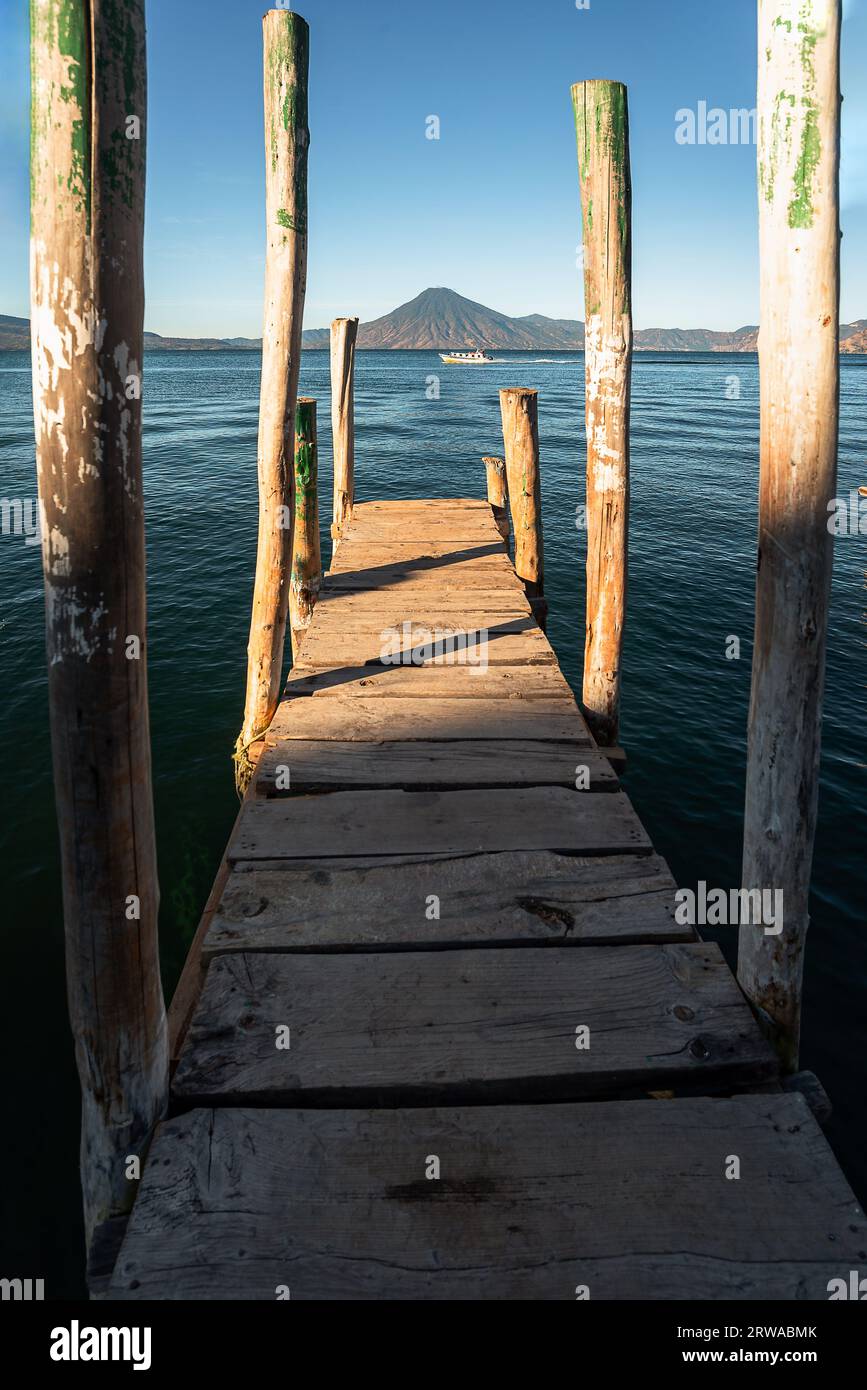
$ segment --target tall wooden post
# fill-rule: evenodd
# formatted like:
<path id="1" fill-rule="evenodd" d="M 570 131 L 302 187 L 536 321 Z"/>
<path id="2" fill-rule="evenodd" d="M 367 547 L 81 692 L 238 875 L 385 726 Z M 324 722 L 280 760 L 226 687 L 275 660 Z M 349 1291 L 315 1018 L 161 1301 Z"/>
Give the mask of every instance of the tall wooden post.
<path id="1" fill-rule="evenodd" d="M 252 772 L 247 750 L 267 729 L 277 705 L 281 682 L 289 595 L 294 509 L 294 421 L 300 364 L 307 258 L 307 206 L 309 29 L 304 19 L 291 11 L 271 9 L 263 18 L 266 179 L 266 238 L 265 301 L 258 446 L 259 518 L 257 557 L 250 633 L 244 720 L 235 751 L 238 790 L 244 789 Z"/>
<path id="2" fill-rule="evenodd" d="M 500 533 L 507 547 L 510 537 L 510 526 L 508 506 L 508 486 L 505 459 L 488 456 L 483 459 L 486 468 L 487 482 L 487 497 Z"/>
<path id="3" fill-rule="evenodd" d="M 546 627 L 547 604 L 544 598 L 544 555 L 539 458 L 538 409 L 538 392 L 517 387 L 500 390 L 500 398 L 509 503 L 511 508 L 514 537 L 514 563 L 516 572 L 524 583 L 527 595 L 540 626 Z"/>
<path id="4" fill-rule="evenodd" d="M 334 472 L 333 481 L 333 516 L 331 532 L 333 543 L 332 558 L 335 553 L 344 527 L 351 515 L 354 499 L 354 375 L 355 349 L 359 319 L 355 318 L 338 318 L 332 322 L 330 345 L 331 403 Z"/>
<path id="5" fill-rule="evenodd" d="M 158 885 L 154 833 L 146 665 L 145 547 L 141 457 L 146 70 L 144 0 L 131 0 L 122 8 L 95 0 L 32 0 L 31 302 L 34 420 L 45 583 L 49 702 L 55 791 L 62 867 L 68 1003 L 82 1093 L 81 1173 L 91 1281 L 108 1274 L 137 1185 L 129 1176 L 128 1156 L 141 1155 L 167 1102 L 167 1040 L 157 940 Z"/>
<path id="6" fill-rule="evenodd" d="M 783 932 L 767 935 L 764 925 L 741 925 L 738 978 L 790 1071 L 797 1069 L 804 946 L 809 921 L 808 900 L 816 823 L 827 622 L 833 553 L 828 506 L 836 491 L 839 379 L 838 348 L 839 294 L 840 0 L 759 0 L 759 170 L 761 293 L 760 367 L 761 449 L 758 574 L 746 793 L 743 886 L 782 891 Z"/>
<path id="7" fill-rule="evenodd" d="M 586 471 L 586 635 L 582 700 L 590 727 L 601 745 L 615 746 L 619 735 L 622 648 L 626 613 L 628 551 L 630 391 L 633 335 L 631 309 L 631 188 L 627 93 L 622 83 L 600 80 L 574 84 L 572 94 L 576 125 L 583 218 L 587 466 Z"/>
<path id="8" fill-rule="evenodd" d="M 318 501 L 318 461 L 316 400 L 304 397 L 297 400 L 295 428 L 295 518 L 290 595 L 290 620 L 293 660 L 297 661 L 301 646 L 320 590 L 322 573 Z"/>

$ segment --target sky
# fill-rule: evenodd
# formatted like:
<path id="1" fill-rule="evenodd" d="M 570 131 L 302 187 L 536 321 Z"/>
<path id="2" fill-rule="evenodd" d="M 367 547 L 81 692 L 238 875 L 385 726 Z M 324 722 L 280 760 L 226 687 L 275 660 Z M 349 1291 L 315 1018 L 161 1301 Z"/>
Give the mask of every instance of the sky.
<path id="1" fill-rule="evenodd" d="M 749 144 L 682 145 L 675 138 L 679 109 L 754 107 L 756 86 L 756 0 L 590 0 L 587 8 L 566 0 L 299 0 L 311 28 L 309 264 L 305 327 L 324 327 L 337 315 L 377 318 L 431 286 L 446 286 L 506 314 L 583 318 L 583 292 L 576 254 L 580 236 L 579 192 L 570 85 L 593 76 L 621 79 L 629 88 L 634 206 L 634 307 L 636 327 L 735 329 L 758 320 L 756 149 Z M 147 0 L 149 88 L 145 257 L 148 329 L 169 336 L 260 336 L 264 261 L 264 171 L 261 36 L 262 0 Z M 28 8 L 26 0 L 0 0 L 0 313 L 28 316 Z M 843 48 L 843 321 L 867 317 L 867 0 L 846 0 Z M 429 116 L 439 117 L 440 139 L 426 139 Z"/>

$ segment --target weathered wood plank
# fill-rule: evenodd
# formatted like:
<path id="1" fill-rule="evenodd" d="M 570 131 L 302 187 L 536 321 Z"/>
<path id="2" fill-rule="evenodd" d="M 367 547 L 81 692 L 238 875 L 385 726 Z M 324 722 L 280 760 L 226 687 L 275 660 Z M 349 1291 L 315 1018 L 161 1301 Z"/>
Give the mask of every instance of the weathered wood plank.
<path id="1" fill-rule="evenodd" d="M 584 854 L 650 853 L 651 843 L 626 796 L 618 790 L 601 797 L 557 787 L 412 792 L 386 789 L 334 792 L 327 795 L 251 800 L 243 809 L 227 851 L 231 863 L 240 859 L 303 858 L 326 853 L 329 847 L 344 855 L 423 852 L 456 853 L 544 849 Z"/>
<path id="2" fill-rule="evenodd" d="M 515 606 L 492 609 L 465 596 L 462 603 L 451 608 L 421 599 L 417 604 L 410 597 L 404 602 L 398 598 L 379 599 L 379 613 L 375 604 L 357 608 L 334 603 L 318 615 L 313 629 L 318 638 L 345 637 L 379 638 L 378 648 L 391 653 L 424 645 L 436 639 L 439 651 L 446 652 L 445 643 L 465 633 L 472 639 L 472 646 L 487 645 L 491 648 L 508 637 L 529 637 L 528 649 L 550 649 L 528 611 Z"/>
<path id="3" fill-rule="evenodd" d="M 864 1265 L 865 1220 L 820 1130 L 799 1096 L 393 1111 L 196 1110 L 160 1126 L 110 1290 L 112 1299 L 274 1300 L 283 1285 L 293 1300 L 575 1300 L 577 1287 L 586 1285 L 591 1300 L 826 1300 L 828 1282 Z M 724 1180 L 727 1154 L 738 1154 L 750 1181 Z M 441 1159 L 440 1180 L 425 1180 L 427 1155 Z"/>
<path id="4" fill-rule="evenodd" d="M 349 545 L 366 545 L 372 542 L 391 546 L 398 528 L 404 542 L 425 542 L 439 538 L 446 542 L 453 548 L 494 544 L 499 544 L 502 551 L 502 540 L 490 516 L 487 522 L 458 519 L 427 519 L 416 522 L 409 518 L 399 523 L 386 519 L 378 523 L 368 521 L 363 527 L 350 522 L 343 536 Z"/>
<path id="5" fill-rule="evenodd" d="M 369 585 L 399 584 L 401 588 L 413 585 L 444 592 L 462 585 L 468 588 L 510 587 L 516 592 L 524 592 L 501 546 L 499 557 L 483 553 L 474 556 L 446 551 L 437 555 L 419 554 L 407 546 L 405 556 L 392 553 L 393 548 L 384 548 L 380 557 L 371 548 L 342 557 L 343 568 L 332 568 L 326 577 L 331 588 L 342 589 L 352 586 L 350 581 L 365 579 Z"/>
<path id="6" fill-rule="evenodd" d="M 566 701 L 513 701 L 446 698 L 436 702 L 384 697 L 357 698 L 351 701 L 337 700 L 286 699 L 280 704 L 266 738 L 270 745 L 281 738 L 367 742 L 518 740 L 528 739 L 537 742 L 580 742 L 593 747 L 578 707 Z"/>
<path id="7" fill-rule="evenodd" d="M 415 622 L 428 622 L 441 611 L 447 611 L 451 623 L 464 612 L 479 612 L 527 616 L 531 613 L 529 604 L 519 588 L 501 585 L 482 589 L 464 589 L 457 585 L 447 590 L 435 585 L 414 596 L 410 614 L 406 609 L 400 588 L 393 594 L 367 590 L 333 589 L 328 585 L 320 592 L 318 617 L 331 617 L 336 611 L 342 616 L 350 614 L 364 619 L 379 618 L 390 608 L 395 610 L 403 606 L 400 621 L 410 618 Z"/>
<path id="8" fill-rule="evenodd" d="M 452 564 L 461 563 L 467 566 L 498 568 L 506 572 L 515 573 L 497 531 L 494 538 L 485 538 L 458 543 L 452 541 L 442 534 L 428 537 L 402 536 L 396 523 L 392 540 L 384 541 L 369 538 L 350 542 L 347 552 L 335 556 L 335 572 L 340 572 L 351 566 L 350 558 L 356 563 L 361 559 L 368 560 L 377 565 L 422 567 L 422 562 L 428 562 L 423 566 L 442 570 L 451 568 Z"/>
<path id="9" fill-rule="evenodd" d="M 695 940 L 693 929 L 676 925 L 674 918 L 674 882 L 663 860 L 657 857 L 616 856 L 588 859 L 569 858 L 548 853 L 490 854 L 424 863 L 348 870 L 332 869 L 328 861 L 309 871 L 259 869 L 255 863 L 246 863 L 244 872 L 234 872 L 226 883 L 204 947 L 209 957 L 229 951 L 282 951 L 415 950 L 452 946 L 593 945 Z M 427 913 L 434 895 L 439 901 L 439 917 L 432 920 Z"/>
<path id="10" fill-rule="evenodd" d="M 536 624 L 529 610 L 516 604 L 498 609 L 477 605 L 466 595 L 461 607 L 443 607 L 436 598 L 405 601 L 398 592 L 393 596 L 380 596 L 379 611 L 374 606 L 357 609 L 337 603 L 327 604 L 317 616 L 315 631 L 320 638 L 342 635 L 401 636 L 400 649 L 409 648 L 429 641 L 431 636 L 467 633 L 475 637 L 478 633 L 491 633 L 491 643 L 502 635 L 534 635 Z M 532 646 L 542 645 L 534 640 Z"/>
<path id="11" fill-rule="evenodd" d="M 542 632 L 532 624 L 530 617 L 514 623 L 504 621 L 464 632 L 458 637 L 451 628 L 440 634 L 422 628 L 414 629 L 405 637 L 392 626 L 382 628 L 358 626 L 345 632 L 328 629 L 317 624 L 312 625 L 305 640 L 303 656 L 308 663 L 337 665 L 358 664 L 394 665 L 412 660 L 413 664 L 465 665 L 480 668 L 492 665 L 556 665 L 556 656 Z"/>
<path id="12" fill-rule="evenodd" d="M 385 696 L 396 698 L 453 698 L 563 701 L 574 702 L 573 692 L 557 666 L 544 665 L 508 667 L 492 666 L 486 670 L 462 665 L 403 665 L 397 666 L 313 667 L 305 660 L 290 671 L 283 698 L 334 696 L 347 698 Z"/>
<path id="13" fill-rule="evenodd" d="M 476 493 L 456 496 L 428 497 L 409 497 L 393 499 L 377 497 L 356 504 L 357 511 L 363 515 L 369 512 L 391 511 L 400 513 L 405 510 L 420 509 L 435 511 L 439 509 L 452 510 L 463 509 L 469 511 L 481 511 L 484 506 L 484 499 Z"/>
<path id="14" fill-rule="evenodd" d="M 402 514 L 407 511 L 420 511 L 426 514 L 441 511 L 462 511 L 483 513 L 487 505 L 484 500 L 478 497 L 436 498 L 376 499 L 356 504 L 355 512 L 360 518 L 369 513 L 379 513 L 383 512 Z"/>
<path id="15" fill-rule="evenodd" d="M 415 525 L 436 524 L 487 526 L 491 520 L 491 510 L 482 499 L 477 499 L 472 506 L 461 503 L 445 503 L 433 506 L 423 499 L 415 504 L 378 502 L 366 503 L 356 507 L 353 517 L 354 524 L 362 530 L 369 526 L 380 526 L 387 523 L 393 527 L 392 535 L 398 540 L 403 522 L 410 522 Z"/>
<path id="16" fill-rule="evenodd" d="M 537 1101 L 680 1087 L 705 1090 L 770 1079 L 778 1073 L 773 1051 L 758 1029 L 716 945 L 690 945 L 478 950 L 324 955 L 235 953 L 212 960 L 174 1080 L 174 1094 L 186 1102 L 340 1105 Z M 290 1027 L 290 1049 L 279 1050 L 275 1040 L 279 1025 Z M 587 1050 L 575 1046 L 578 1028 L 589 1028 Z"/>
<path id="17" fill-rule="evenodd" d="M 350 571 L 370 569 L 375 573 L 395 570 L 417 575 L 437 575 L 443 579 L 452 579 L 460 573 L 497 574 L 517 579 L 498 534 L 496 541 L 456 546 L 448 541 L 404 541 L 382 544 L 367 543 L 363 546 L 349 543 L 339 549 L 329 572 L 331 577 L 344 576 Z"/>
<path id="18" fill-rule="evenodd" d="M 580 743 L 548 743 L 530 741 L 367 743 L 340 741 L 310 741 L 291 739 L 271 745 L 260 762 L 257 789 L 261 795 L 286 795 L 308 792 L 380 787 L 412 790 L 544 786 L 576 788 L 579 769 L 588 769 L 591 791 L 615 791 L 620 784 L 607 758 Z"/>

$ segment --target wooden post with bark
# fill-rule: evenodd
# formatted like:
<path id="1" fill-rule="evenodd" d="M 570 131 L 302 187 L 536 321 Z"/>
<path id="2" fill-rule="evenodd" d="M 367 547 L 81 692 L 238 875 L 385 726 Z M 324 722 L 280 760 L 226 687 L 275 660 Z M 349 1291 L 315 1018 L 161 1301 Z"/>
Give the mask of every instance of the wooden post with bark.
<path id="1" fill-rule="evenodd" d="M 583 220 L 587 466 L 586 471 L 586 632 L 582 702 L 591 728 L 600 745 L 615 746 L 619 733 L 622 649 L 625 622 L 628 566 L 629 457 L 630 391 L 633 335 L 631 308 L 631 188 L 627 92 L 622 83 L 597 79 L 573 85 L 572 94 L 576 126 Z"/>
<path id="2" fill-rule="evenodd" d="M 78 0 L 32 0 L 31 302 L 34 416 L 45 586 L 49 710 L 62 872 L 68 1004 L 82 1093 L 81 1168 L 89 1280 L 95 1290 L 109 1273 L 137 1187 L 128 1159 L 143 1154 L 167 1103 L 168 1072 L 166 1027 L 157 938 L 158 893 L 148 715 L 144 520 L 141 456 L 146 70 L 144 0 L 129 0 L 123 8 Z"/>
<path id="3" fill-rule="evenodd" d="M 307 205 L 309 29 L 304 19 L 289 11 L 271 9 L 263 18 L 266 179 L 266 239 L 265 300 L 258 447 L 259 526 L 248 662 L 244 720 L 235 751 L 236 780 L 240 792 L 245 788 L 252 771 L 247 749 L 264 734 L 276 710 L 281 685 L 290 583 L 294 513 L 294 422 L 300 365 L 307 259 Z"/>
<path id="4" fill-rule="evenodd" d="M 498 457 L 486 456 L 483 460 L 486 468 L 487 482 L 487 497 L 500 533 L 507 547 L 510 539 L 510 529 L 507 474 L 505 460 Z"/>
<path id="5" fill-rule="evenodd" d="M 761 419 L 758 571 L 744 833 L 743 888 L 782 892 L 783 932 L 767 933 L 764 925 L 740 925 L 739 981 L 790 1071 L 797 1069 L 803 965 L 817 809 L 827 624 L 833 553 L 828 506 L 836 494 L 839 384 L 838 340 L 839 298 L 840 0 L 759 0 L 759 152 L 761 323 L 759 342 Z"/>
<path id="6" fill-rule="evenodd" d="M 331 535 L 333 541 L 332 558 L 336 551 L 344 527 L 350 518 L 354 500 L 354 374 L 355 350 L 359 320 L 355 318 L 338 318 L 332 322 L 330 345 L 331 405 L 333 451 L 333 513 Z"/>
<path id="7" fill-rule="evenodd" d="M 523 581 L 527 595 L 540 626 L 546 627 L 547 603 L 544 597 L 544 555 L 539 457 L 538 410 L 538 392 L 522 388 L 508 388 L 500 391 L 500 399 L 508 493 L 514 536 L 514 563 L 516 572 Z"/>
<path id="8" fill-rule="evenodd" d="M 293 659 L 296 663 L 319 593 L 322 575 L 318 499 L 318 459 L 316 399 L 298 398 L 295 425 L 295 518 L 290 595 L 290 621 Z"/>

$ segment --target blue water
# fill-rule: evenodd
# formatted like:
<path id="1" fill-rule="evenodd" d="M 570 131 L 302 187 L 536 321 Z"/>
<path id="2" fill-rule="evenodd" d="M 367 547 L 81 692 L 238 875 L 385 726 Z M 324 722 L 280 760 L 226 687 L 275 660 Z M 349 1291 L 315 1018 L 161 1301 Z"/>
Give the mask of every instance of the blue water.
<path id="1" fill-rule="evenodd" d="M 656 845 L 682 885 L 738 886 L 755 569 L 759 374 L 754 356 L 638 354 L 634 375 L 631 569 L 621 737 L 631 760 L 625 784 Z M 162 902 L 161 935 L 166 992 L 174 985 L 236 813 L 230 755 L 241 717 L 256 531 L 257 354 L 155 353 L 146 358 L 144 451 L 149 563 L 149 670 Z M 65 1011 L 60 895 L 47 722 L 40 554 L 19 536 L 0 536 L 0 642 L 5 697 L 0 713 L 0 753 L 6 790 L 0 837 L 4 911 L 2 925 L 7 1120 L 0 1187 L 1 1273 L 46 1278 L 48 1297 L 82 1291 L 78 1179 L 78 1090 Z M 445 368 L 434 353 L 363 353 L 357 357 L 357 499 L 484 494 L 483 454 L 502 452 L 497 391 L 508 384 L 539 388 L 549 629 L 563 669 L 578 690 L 583 649 L 583 539 L 574 518 L 583 497 L 583 358 L 577 354 L 506 354 L 487 368 Z M 866 1195 L 864 1078 L 867 954 L 864 809 L 867 660 L 864 619 L 867 535 L 838 540 L 831 614 L 821 801 L 806 979 L 803 1066 L 817 1070 L 836 1105 L 831 1140 L 860 1196 Z M 0 444 L 4 498 L 35 497 L 29 357 L 0 352 Z M 843 359 L 840 495 L 867 483 L 867 358 Z M 319 399 L 324 556 L 328 557 L 331 494 L 328 353 L 307 353 L 301 391 Z M 742 660 L 725 660 L 728 636 L 741 637 Z M 717 935 L 733 963 L 734 932 Z M 431 376 L 441 378 L 440 399 L 427 399 Z M 740 399 L 726 398 L 732 376 L 739 377 Z"/>

